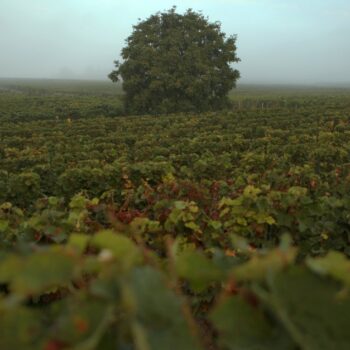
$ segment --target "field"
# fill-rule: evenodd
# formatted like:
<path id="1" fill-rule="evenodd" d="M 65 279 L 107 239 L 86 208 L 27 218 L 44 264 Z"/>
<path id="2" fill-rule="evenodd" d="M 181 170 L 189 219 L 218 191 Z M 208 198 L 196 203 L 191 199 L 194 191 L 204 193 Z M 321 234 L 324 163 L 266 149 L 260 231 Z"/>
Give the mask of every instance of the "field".
<path id="1" fill-rule="evenodd" d="M 105 82 L 44 81 L 0 80 L 0 349 L 100 349 L 173 350 L 212 349 L 267 349 L 344 350 L 349 348 L 350 278 L 350 89 L 270 86 L 242 86 L 232 93 L 232 109 L 201 115 L 124 116 L 121 88 Z"/>

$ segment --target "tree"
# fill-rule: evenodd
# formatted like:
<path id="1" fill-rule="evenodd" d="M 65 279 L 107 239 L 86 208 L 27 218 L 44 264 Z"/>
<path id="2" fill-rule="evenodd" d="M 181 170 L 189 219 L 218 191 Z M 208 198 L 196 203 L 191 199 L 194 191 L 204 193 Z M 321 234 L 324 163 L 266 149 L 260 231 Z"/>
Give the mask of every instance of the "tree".
<path id="1" fill-rule="evenodd" d="M 147 114 L 184 112 L 199 112 L 220 109 L 226 106 L 228 102 L 228 92 L 234 87 L 239 76 L 238 70 L 232 68 L 231 64 L 240 60 L 236 55 L 236 36 L 227 37 L 221 30 L 220 22 L 211 23 L 201 14 L 189 9 L 183 15 L 176 13 L 175 7 L 163 13 L 159 12 L 133 26 L 133 33 L 126 39 L 126 44 L 121 53 L 124 62 L 115 61 L 116 68 L 108 77 L 116 83 L 121 77 L 125 94 L 125 106 L 128 113 Z"/>

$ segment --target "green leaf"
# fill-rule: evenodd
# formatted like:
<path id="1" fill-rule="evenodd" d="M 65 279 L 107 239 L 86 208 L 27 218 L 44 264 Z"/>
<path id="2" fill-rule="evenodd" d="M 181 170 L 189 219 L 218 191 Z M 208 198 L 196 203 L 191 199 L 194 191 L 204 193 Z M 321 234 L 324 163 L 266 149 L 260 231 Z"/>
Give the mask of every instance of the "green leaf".
<path id="1" fill-rule="evenodd" d="M 52 334 L 52 337 L 66 344 L 73 344 L 76 346 L 68 347 L 77 350 L 92 350 L 96 349 L 99 342 L 102 338 L 107 329 L 113 321 L 114 317 L 115 306 L 114 306 L 103 300 L 89 298 L 85 295 L 79 295 L 75 298 L 70 300 L 70 302 L 65 308 L 61 309 L 56 321 L 56 327 L 51 330 Z"/>
<path id="2" fill-rule="evenodd" d="M 266 301 L 270 303 L 273 311 L 283 324 L 301 349 L 316 350 L 326 350 L 330 349 L 345 350 L 349 348 L 350 340 L 349 325 L 350 303 L 350 297 L 347 295 L 340 296 L 339 293 L 340 288 L 339 284 L 334 281 L 322 278 L 301 267 L 294 267 L 289 270 L 279 274 L 269 282 L 271 292 L 265 296 Z"/>
<path id="3" fill-rule="evenodd" d="M 272 274 L 274 274 L 282 270 L 294 262 L 297 252 L 295 248 L 284 249 L 277 248 L 264 255 L 254 255 L 250 260 L 243 264 L 232 269 L 232 275 L 236 280 L 241 281 L 255 281 L 264 280 Z"/>
<path id="4" fill-rule="evenodd" d="M 10 255 L 1 260 L 0 265 L 0 283 L 5 284 L 9 283 L 13 280 L 15 276 L 19 274 L 22 268 L 23 264 L 22 260 L 18 257 L 14 255 Z"/>
<path id="5" fill-rule="evenodd" d="M 6 350 L 14 349 L 35 350 L 41 348 L 38 342 L 40 336 L 43 332 L 42 324 L 40 324 L 40 313 L 36 310 L 30 309 L 23 307 L 19 307 L 14 309 L 2 310 L 0 317 L 0 348 Z"/>
<path id="6" fill-rule="evenodd" d="M 256 199 L 257 197 L 261 192 L 261 190 L 251 185 L 249 185 L 244 189 L 243 196 L 249 198 Z"/>
<path id="7" fill-rule="evenodd" d="M 240 252 L 251 255 L 251 248 L 246 239 L 240 236 L 235 234 L 231 234 L 230 236 L 233 247 L 239 252 Z"/>
<path id="8" fill-rule="evenodd" d="M 141 217 L 136 217 L 130 224 L 131 232 L 134 234 L 141 234 L 147 232 L 153 233 L 158 232 L 162 229 L 158 221 L 154 221 L 147 218 Z"/>
<path id="9" fill-rule="evenodd" d="M 0 205 L 0 209 L 7 210 L 11 209 L 12 208 L 12 204 L 10 202 L 6 202 Z"/>
<path id="10" fill-rule="evenodd" d="M 307 188 L 296 186 L 292 187 L 291 186 L 288 190 L 288 194 L 292 195 L 293 196 L 298 198 L 302 197 L 306 195 L 308 191 Z"/>
<path id="11" fill-rule="evenodd" d="M 306 262 L 308 267 L 313 271 L 321 275 L 326 276 L 330 276 L 344 283 L 348 287 L 350 287 L 350 261 L 346 258 L 344 254 L 337 252 L 333 251 L 328 253 L 326 257 L 316 258 L 309 258 Z"/>
<path id="12" fill-rule="evenodd" d="M 224 274 L 219 268 L 215 266 L 213 262 L 207 258 L 201 253 L 197 251 L 185 251 L 176 257 L 176 270 L 179 276 L 180 277 L 185 279 L 189 282 L 191 286 L 196 292 L 200 292 L 204 290 L 209 287 L 211 283 L 217 282 L 224 278 Z"/>
<path id="13" fill-rule="evenodd" d="M 92 237 L 85 234 L 83 234 L 75 233 L 70 235 L 67 245 L 74 248 L 78 253 L 82 254 L 85 250 L 86 249 L 88 244 Z"/>
<path id="14" fill-rule="evenodd" d="M 83 196 L 79 194 L 77 195 L 75 195 L 71 200 L 69 204 L 69 207 L 72 209 L 81 209 L 79 210 L 85 209 L 86 205 L 88 202 L 88 200 Z"/>
<path id="15" fill-rule="evenodd" d="M 149 345 L 149 349 L 156 350 L 162 350 L 166 349 L 173 350 L 194 350 L 199 349 L 197 341 L 191 334 L 188 323 L 185 318 L 183 312 L 183 301 L 172 291 L 166 287 L 164 278 L 161 273 L 149 267 L 137 268 L 132 274 L 131 286 L 137 306 L 136 315 L 139 325 L 143 328 Z"/>
<path id="16" fill-rule="evenodd" d="M 270 225 L 272 225 L 276 223 L 275 219 L 271 216 L 265 213 L 260 213 L 256 215 L 256 220 L 258 224 L 262 224 L 266 223 Z"/>
<path id="17" fill-rule="evenodd" d="M 174 203 L 174 208 L 181 210 L 183 210 L 187 208 L 188 203 L 187 203 L 183 201 L 177 201 L 175 202 Z"/>
<path id="18" fill-rule="evenodd" d="M 260 309 L 249 304 L 239 297 L 235 296 L 227 299 L 217 305 L 212 312 L 210 318 L 219 333 L 219 344 L 226 349 L 233 350 L 273 350 L 271 349 L 281 350 L 294 349 L 293 343 L 286 332 L 281 328 L 276 325 L 271 324 Z"/>
<path id="19" fill-rule="evenodd" d="M 10 256 L 4 259 L 0 264 L 0 281 L 3 283 L 9 283 L 11 290 L 19 295 L 25 296 L 31 294 L 36 294 L 45 292 L 49 289 L 62 285 L 67 285 L 76 274 L 76 262 L 74 258 L 68 255 L 62 250 L 55 250 L 54 248 L 49 250 L 38 252 L 24 258 L 14 256 Z"/>
<path id="20" fill-rule="evenodd" d="M 246 219 L 242 217 L 237 217 L 236 220 L 237 224 L 241 225 L 242 226 L 247 226 L 248 224 Z"/>
<path id="21" fill-rule="evenodd" d="M 118 234 L 110 230 L 101 231 L 94 236 L 90 244 L 97 246 L 99 248 L 108 250 L 112 253 L 114 257 L 126 267 L 130 267 L 135 264 L 141 261 L 141 256 L 139 251 L 135 244 L 128 238 L 120 234 Z"/>
<path id="22" fill-rule="evenodd" d="M 191 221 L 192 222 L 187 222 L 185 223 L 185 227 L 190 228 L 192 231 L 199 232 L 202 230 L 200 228 L 195 222 Z"/>
<path id="23" fill-rule="evenodd" d="M 48 250 L 50 251 L 38 252 L 22 260 L 22 265 L 20 271 L 14 272 L 15 274 L 11 276 L 12 281 L 11 288 L 14 292 L 21 295 L 36 294 L 45 291 L 50 288 L 68 284 L 75 275 L 76 266 L 76 262 L 74 258 L 61 251 Z"/>
<path id="24" fill-rule="evenodd" d="M 9 226 L 9 220 L 4 219 L 0 219 L 0 232 L 3 232 L 7 230 Z"/>
<path id="25" fill-rule="evenodd" d="M 208 223 L 208 225 L 214 229 L 215 230 L 219 230 L 222 226 L 221 222 L 219 221 L 214 220 L 210 220 Z"/>

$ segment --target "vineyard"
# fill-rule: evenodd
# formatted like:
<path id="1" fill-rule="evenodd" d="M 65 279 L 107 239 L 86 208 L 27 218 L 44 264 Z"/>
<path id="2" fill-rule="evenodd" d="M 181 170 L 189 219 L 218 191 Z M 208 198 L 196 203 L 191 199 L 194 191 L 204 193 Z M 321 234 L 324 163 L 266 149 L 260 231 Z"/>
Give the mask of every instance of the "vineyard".
<path id="1" fill-rule="evenodd" d="M 232 107 L 226 111 L 199 115 L 189 114 L 143 116 L 124 116 L 120 92 L 117 87 L 102 83 L 71 84 L 0 81 L 0 349 L 57 350 L 107 350 L 111 349 L 136 350 L 266 350 L 311 350 L 348 349 L 350 342 L 350 165 L 350 89 L 296 89 L 239 88 L 232 97 Z"/>

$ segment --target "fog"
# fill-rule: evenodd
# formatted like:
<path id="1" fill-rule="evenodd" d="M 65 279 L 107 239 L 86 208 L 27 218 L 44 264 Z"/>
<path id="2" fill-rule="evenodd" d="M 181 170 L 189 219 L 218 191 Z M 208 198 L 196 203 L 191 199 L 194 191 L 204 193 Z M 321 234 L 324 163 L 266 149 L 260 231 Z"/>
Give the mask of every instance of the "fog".
<path id="1" fill-rule="evenodd" d="M 144 19 L 153 13 L 177 5 L 179 13 L 188 8 L 200 10 L 212 21 L 220 21 L 224 32 L 228 35 L 237 34 L 238 55 L 243 61 L 235 66 L 241 71 L 241 83 L 330 84 L 350 84 L 350 0 L 201 0 L 185 1 L 151 0 L 147 1 L 133 0 L 124 1 L 116 0 L 0 0 L 0 77 L 33 78 L 96 79 L 103 80 L 113 68 L 113 60 L 119 58 L 120 51 L 138 18 Z"/>

